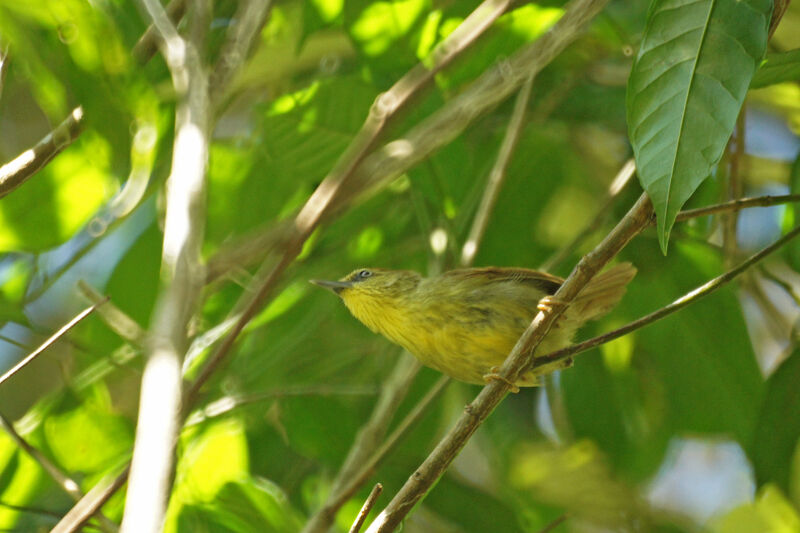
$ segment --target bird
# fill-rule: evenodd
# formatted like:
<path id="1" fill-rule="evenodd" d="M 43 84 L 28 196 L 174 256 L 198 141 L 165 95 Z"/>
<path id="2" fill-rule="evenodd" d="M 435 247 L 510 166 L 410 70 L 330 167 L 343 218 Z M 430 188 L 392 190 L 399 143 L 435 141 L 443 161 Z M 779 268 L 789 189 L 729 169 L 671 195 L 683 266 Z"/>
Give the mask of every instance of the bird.
<path id="1" fill-rule="evenodd" d="M 415 271 L 360 267 L 337 281 L 315 279 L 310 281 L 337 294 L 352 315 L 370 329 L 410 352 L 423 364 L 461 381 L 474 384 L 484 384 L 501 378 L 496 372 L 539 310 L 547 311 L 562 303 L 551 297 L 565 280 L 546 272 L 514 267 L 483 267 L 451 270 L 432 277 L 424 277 Z M 540 353 L 548 353 L 569 346 L 575 333 L 586 321 L 596 319 L 610 311 L 624 295 L 627 285 L 636 274 L 636 268 L 628 262 L 619 264 L 592 278 L 573 300 L 551 328 L 536 350 Z M 518 388 L 541 385 L 541 374 L 571 365 L 568 360 L 525 371 L 509 386 L 516 392 Z"/>

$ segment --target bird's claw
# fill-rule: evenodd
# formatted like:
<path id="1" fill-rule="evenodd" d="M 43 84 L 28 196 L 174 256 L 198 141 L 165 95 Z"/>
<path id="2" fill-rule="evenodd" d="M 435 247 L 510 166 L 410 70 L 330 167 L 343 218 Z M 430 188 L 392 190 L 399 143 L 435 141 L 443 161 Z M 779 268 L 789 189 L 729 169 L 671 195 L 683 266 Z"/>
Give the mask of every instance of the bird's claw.
<path id="1" fill-rule="evenodd" d="M 538 310 L 544 313 L 552 313 L 555 307 L 562 306 L 566 303 L 552 296 L 548 295 L 541 298 L 537 306 Z"/>
<path id="2" fill-rule="evenodd" d="M 505 382 L 509 387 L 511 392 L 518 393 L 520 390 L 518 386 L 500 374 L 499 373 L 499 367 L 495 366 L 490 369 L 490 372 L 482 376 L 484 380 L 487 384 L 497 381 Z"/>

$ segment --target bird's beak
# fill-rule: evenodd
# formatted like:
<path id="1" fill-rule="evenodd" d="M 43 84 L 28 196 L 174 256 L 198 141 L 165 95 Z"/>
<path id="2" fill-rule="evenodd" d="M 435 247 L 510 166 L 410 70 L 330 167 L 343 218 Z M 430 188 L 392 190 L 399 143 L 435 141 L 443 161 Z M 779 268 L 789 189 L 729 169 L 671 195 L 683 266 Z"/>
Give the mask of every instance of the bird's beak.
<path id="1" fill-rule="evenodd" d="M 321 287 L 329 289 L 338 294 L 343 290 L 352 287 L 352 282 L 335 281 L 321 280 L 310 280 L 310 282 Z"/>

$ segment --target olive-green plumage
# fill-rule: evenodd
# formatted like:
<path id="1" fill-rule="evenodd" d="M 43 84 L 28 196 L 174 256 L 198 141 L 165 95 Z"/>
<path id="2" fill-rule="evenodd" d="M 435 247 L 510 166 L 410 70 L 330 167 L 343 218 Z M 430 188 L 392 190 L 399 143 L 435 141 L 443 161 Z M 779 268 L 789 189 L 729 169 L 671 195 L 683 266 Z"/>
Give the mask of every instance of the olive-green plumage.
<path id="1" fill-rule="evenodd" d="M 412 353 L 424 364 L 465 382 L 482 384 L 495 368 L 502 364 L 516 342 L 538 311 L 537 306 L 542 298 L 555 292 L 564 280 L 546 273 L 520 268 L 490 267 L 454 270 L 427 279 L 415 272 L 375 269 L 359 269 L 338 281 L 311 281 L 337 293 L 354 316 L 374 332 L 379 333 Z M 585 322 L 605 314 L 618 302 L 636 271 L 630 263 L 622 263 L 592 279 L 559 319 L 537 349 L 537 353 L 546 353 L 568 346 L 576 330 Z M 516 386 L 535 386 L 540 381 L 536 375 L 527 372 L 516 382 Z"/>

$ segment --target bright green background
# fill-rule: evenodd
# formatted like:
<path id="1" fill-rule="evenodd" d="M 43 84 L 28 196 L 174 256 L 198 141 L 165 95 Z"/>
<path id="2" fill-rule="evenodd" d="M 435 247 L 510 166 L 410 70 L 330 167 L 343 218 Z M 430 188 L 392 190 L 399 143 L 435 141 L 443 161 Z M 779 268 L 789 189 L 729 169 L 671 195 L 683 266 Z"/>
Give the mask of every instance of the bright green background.
<path id="1" fill-rule="evenodd" d="M 578 358 L 555 382 L 557 437 L 549 424 L 544 391 L 528 389 L 506 399 L 406 524 L 405 531 L 537 531 L 566 511 L 568 519 L 554 531 L 584 531 L 590 525 L 638 531 L 797 531 L 800 527 L 800 355 L 794 350 L 796 303 L 788 290 L 755 268 L 742 285 L 732 285 L 676 315 Z M 283 276 L 276 297 L 241 337 L 231 363 L 214 378 L 199 408 L 222 398 L 261 394 L 265 397 L 184 429 L 168 523 L 168 531 L 296 531 L 319 505 L 400 352 L 354 320 L 335 297 L 308 284 L 308 278 L 337 278 L 362 265 L 427 271 L 435 265 L 454 267 L 512 112 L 511 100 L 479 118 L 454 141 L 321 228 Z M 0 367 L 7 368 L 87 304 L 74 289 L 77 279 L 89 281 L 146 329 L 158 290 L 164 182 L 169 172 L 175 98 L 168 71 L 158 55 L 142 67 L 129 54 L 145 26 L 135 6 L 120 0 L 0 0 L 0 49 L 9 49 L 9 65 L 0 102 L 0 160 L 6 162 L 31 146 L 80 103 L 86 112 L 83 135 L 24 186 L 0 201 Z M 234 83 L 216 127 L 210 151 L 205 257 L 215 266 L 247 239 L 270 234 L 308 198 L 359 130 L 374 99 L 429 53 L 475 6 L 477 2 L 288 0 L 276 3 L 251 59 Z M 536 77 L 525 126 L 474 264 L 537 267 L 590 222 L 616 172 L 632 154 L 626 119 L 628 75 L 648 27 L 647 1 L 612 1 L 584 35 Z M 94 316 L 0 389 L 0 409 L 39 450 L 80 482 L 84 491 L 128 458 L 133 441 L 142 364 L 141 349 L 122 340 Z M 581 338 L 608 330 L 656 309 L 725 270 L 719 237 L 719 218 L 675 225 L 666 258 L 653 228 L 643 233 L 621 255 L 640 270 L 624 300 L 611 315 L 581 331 Z M 561 15 L 561 1 L 518 4 L 412 102 L 383 141 L 391 141 L 453 98 L 481 73 L 537 37 Z M 800 122 L 799 56 L 800 6 L 792 3 L 744 102 L 753 117 L 754 146 L 792 140 Z M 0 433 L 0 530 L 45 531 L 57 520 L 48 514 L 10 510 L 3 503 L 65 513 L 73 503 L 25 453 Z M 381 509 L 480 389 L 453 383 L 370 481 L 384 483 Z M 753 150 L 739 164 L 745 195 L 796 191 L 800 165 L 786 157 Z M 223 320 L 264 255 L 255 254 L 206 287 L 194 326 L 203 333 Z M 764 246 L 796 223 L 791 209 L 754 210 L 740 228 L 743 239 Z M 632 181 L 582 247 L 553 270 L 561 276 L 607 232 L 642 191 Z M 694 207 L 726 200 L 729 156 L 725 154 L 686 205 Z M 695 446 L 695 475 L 708 481 L 721 472 L 745 488 L 743 493 L 715 503 L 713 485 L 700 483 L 675 452 L 688 442 Z M 109 202 L 135 171 L 152 177 L 128 214 L 116 217 Z M 215 1 L 207 55 L 216 58 L 237 2 Z M 674 496 L 648 502 L 652 487 L 675 467 L 676 493 L 697 494 L 697 511 Z M 767 269 L 791 284 L 799 248 L 791 247 Z M 424 368 L 400 409 L 398 420 L 438 377 Z M 340 513 L 337 528 L 346 532 L 370 486 L 365 487 Z M 441 227 L 449 235 L 446 253 L 437 258 L 429 246 L 430 233 Z M 123 496 L 118 494 L 103 510 L 112 520 L 121 518 Z M 666 38 L 653 58 L 668 61 L 678 45 Z M 704 61 L 725 61 L 730 47 L 704 51 Z M 753 72 L 725 72 L 747 88 Z M 692 12 L 678 11 L 676 24 L 695 23 Z M 666 79 L 666 90 L 687 90 L 680 79 Z M 723 148 L 730 133 L 723 128 L 712 141 Z M 689 128 L 689 139 L 711 133 Z M 699 98 L 691 105 L 712 106 L 713 100 Z M 737 20 L 722 17 L 714 31 Z"/>

